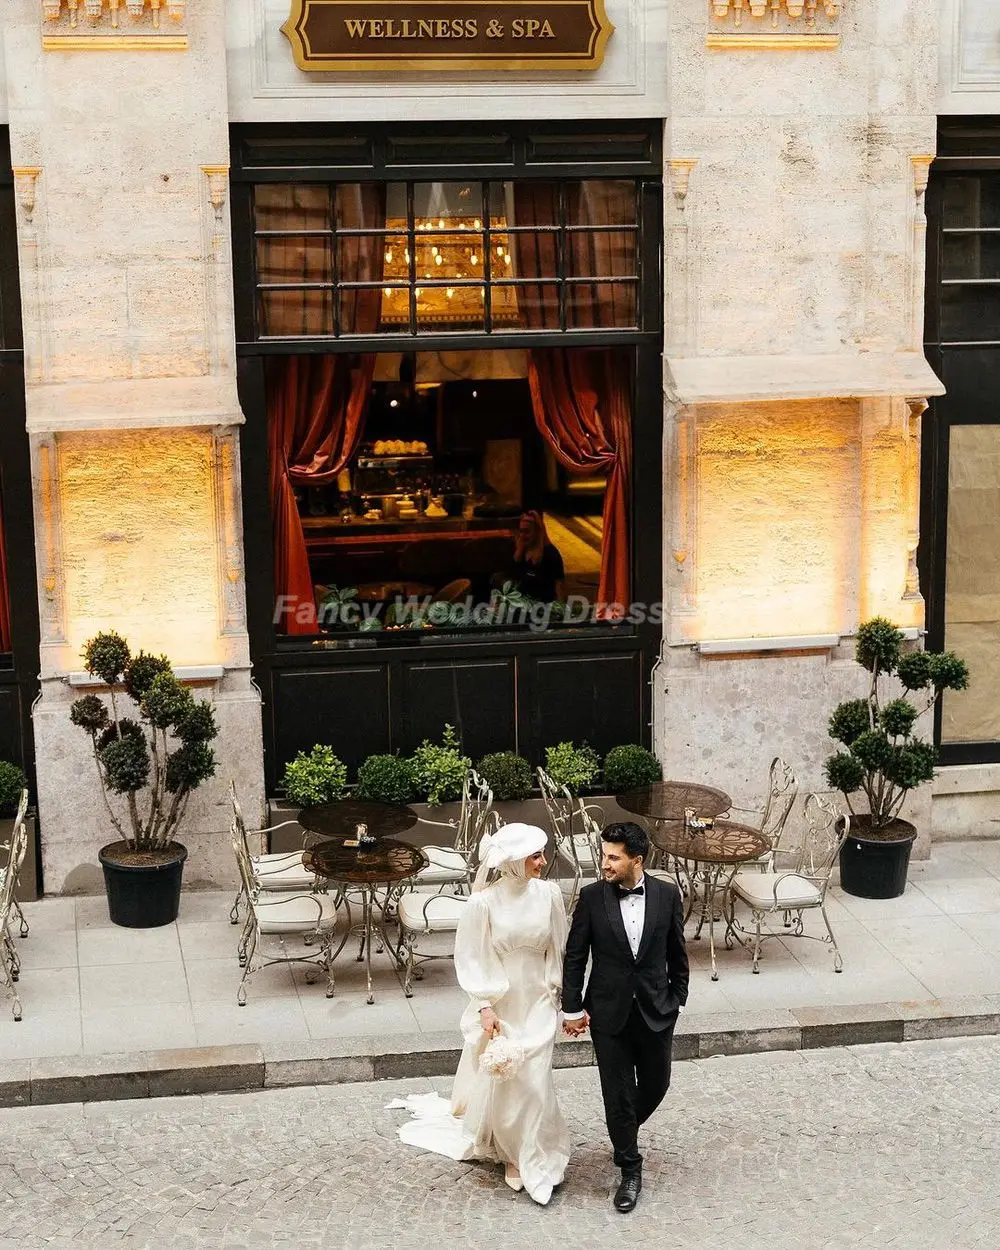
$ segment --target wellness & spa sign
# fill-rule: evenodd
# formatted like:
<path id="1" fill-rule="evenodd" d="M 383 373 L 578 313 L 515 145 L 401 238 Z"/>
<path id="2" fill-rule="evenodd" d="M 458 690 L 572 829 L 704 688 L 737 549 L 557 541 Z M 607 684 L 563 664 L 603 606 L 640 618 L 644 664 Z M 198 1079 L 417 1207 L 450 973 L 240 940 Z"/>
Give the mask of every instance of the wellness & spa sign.
<path id="1" fill-rule="evenodd" d="M 290 42 L 296 64 L 305 71 L 439 70 L 484 68 L 514 70 L 557 69 L 594 70 L 602 64 L 606 44 L 614 29 L 605 13 L 603 0 L 302 0 L 293 0 L 292 13 L 281 29 Z"/>

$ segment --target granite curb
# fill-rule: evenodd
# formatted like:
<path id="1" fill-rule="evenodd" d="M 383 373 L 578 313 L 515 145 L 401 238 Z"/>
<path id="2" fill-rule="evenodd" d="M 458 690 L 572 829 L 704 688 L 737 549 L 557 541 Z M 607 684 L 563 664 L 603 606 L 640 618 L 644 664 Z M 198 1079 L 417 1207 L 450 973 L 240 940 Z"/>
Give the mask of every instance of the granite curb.
<path id="1" fill-rule="evenodd" d="M 455 1032 L 406 1034 L 387 1039 L 357 1036 L 306 1042 L 242 1044 L 104 1055 L 22 1059 L 0 1063 L 0 1107 L 131 1099 L 449 1075 L 457 1065 L 461 1049 Z M 1000 995 L 922 1001 L 681 1015 L 674 1037 L 674 1059 L 680 1061 L 730 1055 L 1000 1034 Z M 556 1068 L 589 1066 L 595 1061 L 590 1041 L 561 1040 L 554 1051 Z"/>

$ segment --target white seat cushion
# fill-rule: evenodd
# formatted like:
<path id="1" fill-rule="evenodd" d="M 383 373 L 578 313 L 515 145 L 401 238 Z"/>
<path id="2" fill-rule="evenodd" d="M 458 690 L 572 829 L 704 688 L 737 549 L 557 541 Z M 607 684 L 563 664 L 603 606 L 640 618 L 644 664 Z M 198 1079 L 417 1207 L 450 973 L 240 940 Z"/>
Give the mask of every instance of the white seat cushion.
<path id="1" fill-rule="evenodd" d="M 798 875 L 767 872 L 741 871 L 734 878 L 731 888 L 735 894 L 753 908 L 760 910 L 781 909 L 794 909 L 819 905 L 822 896 L 820 889 L 816 884 Z M 777 902 L 774 896 L 777 884 Z"/>
<path id="2" fill-rule="evenodd" d="M 329 895 L 295 894 L 274 895 L 257 901 L 253 906 L 261 934 L 304 933 L 314 930 L 318 926 L 325 929 L 333 926 L 336 921 L 335 901 Z"/>
<path id="3" fill-rule="evenodd" d="M 416 892 L 408 892 L 401 897 L 398 907 L 398 917 L 401 926 L 414 932 L 424 932 L 428 933 L 454 931 L 468 899 L 460 897 Z"/>
<path id="4" fill-rule="evenodd" d="M 266 891 L 288 891 L 307 890 L 313 887 L 315 875 L 304 866 L 302 853 L 287 853 L 283 854 L 264 855 L 253 861 L 253 865 L 261 890 Z"/>
<path id="5" fill-rule="evenodd" d="M 467 880 L 468 866 L 466 858 L 459 852 L 451 848 L 431 846 L 422 848 L 428 859 L 428 866 L 417 873 L 416 878 L 422 884 L 437 884 L 456 883 Z"/>

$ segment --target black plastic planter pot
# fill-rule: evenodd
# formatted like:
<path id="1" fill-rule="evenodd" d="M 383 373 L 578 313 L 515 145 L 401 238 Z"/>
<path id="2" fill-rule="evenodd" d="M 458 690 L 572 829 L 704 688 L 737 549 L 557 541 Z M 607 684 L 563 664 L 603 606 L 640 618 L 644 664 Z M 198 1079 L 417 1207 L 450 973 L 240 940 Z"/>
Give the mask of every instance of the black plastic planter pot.
<path id="1" fill-rule="evenodd" d="M 119 841 L 102 847 L 98 855 L 104 874 L 110 917 L 113 924 L 130 928 L 148 928 L 166 925 L 176 920 L 178 914 L 183 870 L 188 850 L 180 844 L 171 843 L 162 851 L 140 852 L 132 851 L 125 842 Z"/>
<path id="2" fill-rule="evenodd" d="M 894 836 L 887 839 L 876 839 L 865 836 L 869 818 L 865 816 L 852 817 L 851 830 L 840 851 L 841 887 L 846 893 L 863 898 L 880 899 L 894 898 L 904 894 L 911 849 L 918 832 L 910 822 L 895 820 L 886 830 Z"/>

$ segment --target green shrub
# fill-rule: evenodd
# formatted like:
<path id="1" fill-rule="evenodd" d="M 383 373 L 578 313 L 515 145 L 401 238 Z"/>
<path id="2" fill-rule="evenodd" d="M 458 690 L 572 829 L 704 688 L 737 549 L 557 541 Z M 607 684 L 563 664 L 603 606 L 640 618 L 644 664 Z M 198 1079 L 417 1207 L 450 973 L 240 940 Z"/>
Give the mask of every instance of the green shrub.
<path id="1" fill-rule="evenodd" d="M 461 753 L 461 745 L 455 730 L 451 725 L 445 725 L 441 745 L 434 745 L 426 738 L 412 756 L 412 762 L 417 793 L 431 805 L 435 805 L 460 799 L 465 778 L 472 761 Z"/>
<path id="2" fill-rule="evenodd" d="M 595 750 L 584 742 L 578 747 L 570 741 L 565 741 L 545 749 L 545 770 L 557 785 L 565 785 L 571 795 L 577 796 L 596 785 L 600 772 L 600 760 Z"/>
<path id="3" fill-rule="evenodd" d="M 484 756 L 476 766 L 476 770 L 491 789 L 496 801 L 524 800 L 530 796 L 533 785 L 533 774 L 529 762 L 523 757 L 513 752 L 500 752 Z"/>
<path id="4" fill-rule="evenodd" d="M 604 784 L 609 794 L 619 794 L 638 787 L 647 786 L 662 780 L 662 768 L 658 760 L 650 751 L 638 744 L 624 744 L 612 748 L 605 756 L 603 767 Z"/>
<path id="5" fill-rule="evenodd" d="M 0 760 L 0 818 L 9 818 L 15 816 L 20 799 L 21 794 L 27 783 L 25 775 L 21 768 L 11 762 Z"/>
<path id="6" fill-rule="evenodd" d="M 335 801 L 343 795 L 347 780 L 347 767 L 335 754 L 330 746 L 317 744 L 309 751 L 300 751 L 293 760 L 286 765 L 283 778 L 283 788 L 288 801 L 299 808 Z"/>
<path id="7" fill-rule="evenodd" d="M 848 748 L 827 758 L 823 771 L 829 784 L 844 794 L 851 814 L 855 814 L 850 795 L 863 790 L 867 803 L 872 833 L 891 824 L 899 814 L 908 790 L 933 778 L 936 759 L 935 747 L 912 734 L 917 718 L 932 707 L 946 690 L 964 690 L 968 685 L 968 665 L 953 653 L 903 652 L 904 634 L 885 618 L 873 618 L 858 629 L 855 659 L 872 675 L 868 696 L 839 704 L 827 723 L 830 736 Z M 894 676 L 908 693 L 924 690 L 920 707 L 899 696 L 886 701 L 879 681 Z"/>
<path id="8" fill-rule="evenodd" d="M 414 799 L 415 787 L 413 767 L 410 760 L 393 754 L 380 754 L 367 757 L 359 768 L 354 794 L 358 799 L 404 805 Z"/>

